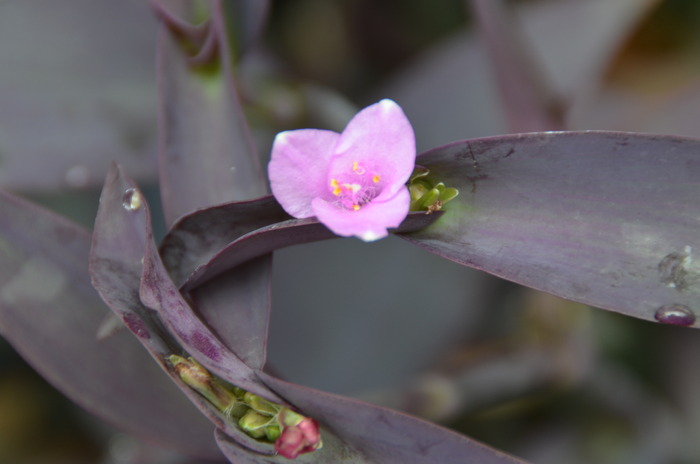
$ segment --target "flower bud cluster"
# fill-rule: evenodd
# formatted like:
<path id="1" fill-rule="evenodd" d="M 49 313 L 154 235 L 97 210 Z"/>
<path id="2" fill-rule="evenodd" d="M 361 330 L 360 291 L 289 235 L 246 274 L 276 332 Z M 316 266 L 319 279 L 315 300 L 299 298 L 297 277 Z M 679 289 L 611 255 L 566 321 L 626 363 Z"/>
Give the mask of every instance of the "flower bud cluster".
<path id="1" fill-rule="evenodd" d="M 410 193 L 411 198 L 410 211 L 424 211 L 428 214 L 441 210 L 444 205 L 456 197 L 460 193 L 457 189 L 445 186 L 444 182 L 436 182 L 429 176 L 430 170 L 422 166 L 416 166 L 409 180 L 408 188 Z"/>
<path id="2" fill-rule="evenodd" d="M 302 415 L 284 406 L 272 402 L 228 383 L 214 376 L 195 360 L 190 357 L 186 358 L 176 355 L 171 355 L 167 359 L 183 382 L 201 395 L 229 419 L 234 421 L 240 429 L 253 438 L 274 444 L 276 452 L 289 459 L 293 459 L 302 454 L 314 451 L 323 447 L 318 424 L 314 419 Z"/>

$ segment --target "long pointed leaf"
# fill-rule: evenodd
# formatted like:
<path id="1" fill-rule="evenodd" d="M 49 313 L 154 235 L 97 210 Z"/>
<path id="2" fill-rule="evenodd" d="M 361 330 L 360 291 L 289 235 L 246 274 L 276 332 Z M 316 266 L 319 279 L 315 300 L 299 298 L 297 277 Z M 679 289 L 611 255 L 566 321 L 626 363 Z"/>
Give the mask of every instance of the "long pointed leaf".
<path id="1" fill-rule="evenodd" d="M 208 37 L 200 46 L 210 48 L 211 57 L 200 63 L 188 54 L 178 37 L 173 34 L 165 23 L 161 25 L 158 41 L 158 56 L 160 147 L 161 190 L 167 224 L 171 224 L 177 218 L 198 208 L 231 201 L 258 197 L 267 192 L 256 152 L 233 85 L 230 58 L 222 44 L 224 40 L 223 21 L 218 7 L 211 8 L 212 17 L 205 25 Z M 194 5 L 183 3 L 176 13 L 183 13 L 186 18 L 194 15 L 189 10 Z"/>
<path id="2" fill-rule="evenodd" d="M 700 291 L 700 266 L 696 258 L 700 245 L 698 230 L 700 214 L 700 142 L 692 139 L 625 133 L 595 132 L 525 134 L 458 142 L 431 150 L 419 157 L 419 163 L 426 165 L 437 179 L 460 189 L 460 196 L 447 206 L 443 218 L 427 229 L 403 237 L 436 254 L 528 286 L 588 304 L 644 319 L 684 325 L 694 325 Z"/>

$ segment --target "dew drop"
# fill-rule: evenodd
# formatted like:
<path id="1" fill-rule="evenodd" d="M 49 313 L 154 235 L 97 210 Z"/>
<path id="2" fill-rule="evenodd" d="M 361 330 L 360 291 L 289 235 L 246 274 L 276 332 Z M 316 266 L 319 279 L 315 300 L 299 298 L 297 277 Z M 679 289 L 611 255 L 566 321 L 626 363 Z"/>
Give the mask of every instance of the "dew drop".
<path id="1" fill-rule="evenodd" d="M 689 326 L 694 324 L 696 320 L 696 316 L 687 306 L 680 304 L 670 304 L 659 307 L 655 314 L 655 319 L 659 322 L 672 325 L 685 326 Z"/>
<path id="2" fill-rule="evenodd" d="M 141 207 L 142 203 L 142 198 L 140 193 L 136 188 L 131 188 L 126 190 L 123 196 L 123 206 L 126 210 L 133 211 L 137 210 Z"/>

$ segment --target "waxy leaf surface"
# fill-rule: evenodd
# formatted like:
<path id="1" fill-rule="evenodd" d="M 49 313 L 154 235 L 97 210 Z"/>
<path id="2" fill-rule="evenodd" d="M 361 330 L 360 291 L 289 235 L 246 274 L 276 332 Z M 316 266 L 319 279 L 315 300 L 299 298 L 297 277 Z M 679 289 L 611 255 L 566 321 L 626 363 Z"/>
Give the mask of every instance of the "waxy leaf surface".
<path id="1" fill-rule="evenodd" d="M 459 197 L 448 204 L 443 218 L 427 229 L 403 237 L 436 254 L 525 285 L 577 301 L 653 321 L 658 308 L 668 305 L 684 305 L 692 312 L 700 312 L 700 265 L 696 258 L 700 247 L 700 142 L 692 139 L 627 133 L 594 132 L 524 134 L 458 142 L 428 151 L 418 158 L 418 163 L 428 166 L 433 177 L 461 190 Z"/>

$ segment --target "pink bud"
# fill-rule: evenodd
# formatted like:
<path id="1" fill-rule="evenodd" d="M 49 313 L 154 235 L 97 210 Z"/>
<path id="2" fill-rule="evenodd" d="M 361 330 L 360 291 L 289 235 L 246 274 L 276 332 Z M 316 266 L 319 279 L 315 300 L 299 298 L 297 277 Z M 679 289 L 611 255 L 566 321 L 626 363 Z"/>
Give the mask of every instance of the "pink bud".
<path id="1" fill-rule="evenodd" d="M 313 418 L 305 418 L 295 426 L 288 426 L 284 428 L 280 436 L 275 443 L 275 448 L 278 453 L 284 457 L 290 459 L 294 459 L 301 454 L 311 452 L 321 447 L 321 442 L 318 423 Z"/>

